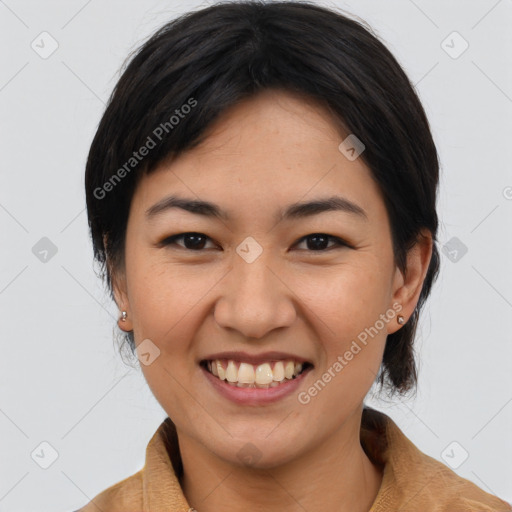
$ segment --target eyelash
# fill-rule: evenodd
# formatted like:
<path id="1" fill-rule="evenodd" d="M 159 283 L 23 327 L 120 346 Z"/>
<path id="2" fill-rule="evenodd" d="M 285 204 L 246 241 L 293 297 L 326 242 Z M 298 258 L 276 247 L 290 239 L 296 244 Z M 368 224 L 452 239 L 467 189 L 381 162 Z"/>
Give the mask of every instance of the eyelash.
<path id="1" fill-rule="evenodd" d="M 308 252 L 324 253 L 333 249 L 339 249 L 343 247 L 354 248 L 341 238 L 323 233 L 312 233 L 299 239 L 294 245 L 299 244 L 311 237 L 319 235 L 335 242 L 336 242 L 337 246 L 329 247 L 325 249 L 313 250 L 305 250 Z M 176 241 L 183 238 L 188 235 L 193 235 L 202 237 L 212 241 L 211 238 L 201 233 L 195 232 L 187 232 L 170 236 L 163 240 L 157 245 L 161 247 L 173 245 L 177 245 Z M 207 249 L 189 249 L 180 245 L 182 249 L 193 252 L 202 252 Z"/>

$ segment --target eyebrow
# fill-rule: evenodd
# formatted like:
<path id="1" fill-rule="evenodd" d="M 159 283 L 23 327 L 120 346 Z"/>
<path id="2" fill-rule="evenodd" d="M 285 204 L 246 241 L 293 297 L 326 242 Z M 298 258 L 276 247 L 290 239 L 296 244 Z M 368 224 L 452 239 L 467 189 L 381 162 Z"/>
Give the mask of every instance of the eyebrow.
<path id="1" fill-rule="evenodd" d="M 366 221 L 368 220 L 368 216 L 362 207 L 344 197 L 338 196 L 332 196 L 330 197 L 317 199 L 307 202 L 299 202 L 289 205 L 284 211 L 280 210 L 276 215 L 275 221 L 289 220 L 310 217 L 324 212 L 335 211 L 340 211 L 352 214 Z M 228 221 L 230 220 L 229 214 L 214 203 L 206 201 L 179 197 L 175 195 L 171 195 L 162 199 L 146 210 L 146 218 L 150 220 L 168 210 L 178 208 L 202 216 Z"/>

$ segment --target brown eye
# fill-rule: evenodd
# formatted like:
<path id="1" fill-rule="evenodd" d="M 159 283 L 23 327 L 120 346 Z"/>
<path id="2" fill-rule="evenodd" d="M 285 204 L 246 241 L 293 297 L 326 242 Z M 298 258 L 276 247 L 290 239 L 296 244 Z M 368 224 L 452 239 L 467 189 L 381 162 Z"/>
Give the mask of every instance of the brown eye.
<path id="1" fill-rule="evenodd" d="M 201 233 L 190 232 L 192 233 L 183 233 L 171 236 L 167 238 L 161 242 L 160 246 L 178 245 L 188 250 L 196 251 L 200 251 L 205 249 L 206 240 L 210 240 L 209 237 Z M 183 240 L 183 244 L 176 244 L 177 240 Z"/>
<path id="2" fill-rule="evenodd" d="M 316 234 L 311 234 L 304 237 L 299 240 L 299 244 L 306 241 L 306 246 L 309 251 L 317 251 L 324 252 L 334 248 L 338 248 L 342 246 L 349 247 L 349 245 L 340 238 L 322 233 L 314 233 Z M 334 241 L 335 245 L 330 247 L 327 247 L 329 241 Z"/>
<path id="3" fill-rule="evenodd" d="M 179 246 L 186 250 L 199 252 L 206 249 L 205 245 L 212 239 L 202 233 L 192 232 L 188 233 L 181 233 L 168 237 L 158 244 L 160 247 L 169 246 Z M 348 243 L 338 237 L 321 233 L 315 233 L 302 237 L 296 244 L 306 242 L 306 250 L 309 252 L 325 252 L 334 249 L 344 247 L 352 247 Z M 329 247 L 329 242 L 335 243 Z M 183 243 L 177 243 L 179 239 Z"/>

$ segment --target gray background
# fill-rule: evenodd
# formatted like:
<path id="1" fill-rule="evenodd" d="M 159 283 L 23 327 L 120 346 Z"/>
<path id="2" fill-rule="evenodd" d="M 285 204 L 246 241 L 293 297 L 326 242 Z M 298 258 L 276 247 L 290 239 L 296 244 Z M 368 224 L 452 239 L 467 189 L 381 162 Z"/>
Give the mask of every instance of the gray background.
<path id="1" fill-rule="evenodd" d="M 209 2 L 90 0 L 46 1 L 0 0 L 0 144 L 0 231 L 2 235 L 0 277 L 1 348 L 0 377 L 0 511 L 70 511 L 82 506 L 102 490 L 141 469 L 147 443 L 166 414 L 149 391 L 141 372 L 124 365 L 113 342 L 117 312 L 95 274 L 87 228 L 83 180 L 86 155 L 106 101 L 119 76 L 118 71 L 125 57 L 166 20 Z M 322 3 L 327 6 L 337 5 L 366 20 L 389 47 L 414 82 L 429 117 L 442 162 L 441 188 L 438 207 L 441 220 L 440 247 L 445 246 L 441 274 L 421 320 L 417 341 L 420 374 L 418 395 L 400 403 L 368 399 L 368 403 L 389 414 L 420 449 L 444 463 L 470 456 L 454 471 L 486 490 L 512 502 L 512 212 L 511 131 L 512 110 L 511 41 L 512 0 L 458 1 L 367 0 Z M 40 52 L 52 49 L 50 36 L 39 36 L 46 30 L 59 45 L 53 54 L 42 59 Z M 46 470 L 40 466 L 51 462 L 53 449 L 57 458 Z M 470 47 L 459 55 L 466 40 Z"/>

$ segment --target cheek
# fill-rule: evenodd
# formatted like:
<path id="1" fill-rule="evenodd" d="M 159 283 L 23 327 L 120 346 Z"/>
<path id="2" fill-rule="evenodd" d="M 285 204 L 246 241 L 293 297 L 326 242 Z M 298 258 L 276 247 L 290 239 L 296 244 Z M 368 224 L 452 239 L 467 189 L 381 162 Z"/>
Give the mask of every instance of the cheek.
<path id="1" fill-rule="evenodd" d="M 369 263 L 359 262 L 355 264 L 346 262 L 328 269 L 314 270 L 309 272 L 296 282 L 297 295 L 307 307 L 309 311 L 314 313 L 325 325 L 325 329 L 334 336 L 339 335 L 344 337 L 357 335 L 360 330 L 373 324 L 388 307 L 389 295 L 389 287 L 387 275 L 382 268 Z"/>
<path id="2" fill-rule="evenodd" d="M 386 281 L 386 275 L 380 268 L 370 265 L 360 265 L 356 266 L 347 264 L 332 270 L 330 274 L 315 278 L 303 279 L 299 295 L 307 306 L 306 313 L 319 340 L 323 358 L 321 372 L 329 372 L 324 379 L 338 382 L 330 387 L 330 393 L 337 394 L 350 391 L 350 396 L 358 391 L 364 396 L 375 378 L 381 363 L 387 335 L 387 324 L 393 321 L 392 317 L 393 311 L 389 311 L 389 292 Z M 383 321 L 381 315 L 385 317 Z"/>
<path id="3" fill-rule="evenodd" d="M 203 276 L 199 267 L 172 264 L 153 252 L 138 250 L 133 250 L 127 258 L 126 265 L 129 297 L 134 319 L 138 324 L 139 329 L 147 338 L 152 336 L 157 340 L 162 340 L 166 332 L 179 322 L 199 301 L 211 279 L 207 276 Z"/>
<path id="4" fill-rule="evenodd" d="M 156 346 L 159 353 L 157 364 L 147 366 L 141 365 L 149 385 L 158 396 L 158 389 L 166 389 L 166 393 L 172 393 L 171 389 L 179 388 L 179 382 L 185 382 L 193 378 L 198 370 L 196 362 L 190 355 L 199 331 L 208 313 L 210 292 L 214 292 L 216 285 L 223 274 L 214 272 L 204 266 L 170 264 L 166 262 L 156 261 L 150 262 L 149 257 L 132 258 L 131 262 L 127 262 L 130 303 L 134 320 L 134 335 L 137 344 L 148 338 Z"/>
<path id="5" fill-rule="evenodd" d="M 199 369 L 190 355 L 192 344 L 206 312 L 207 293 L 218 280 L 195 267 L 165 265 L 158 263 L 144 263 L 141 257 L 139 266 L 134 258 L 131 270 L 130 303 L 134 316 L 134 333 L 137 344 L 148 338 L 156 346 L 157 356 L 149 365 L 140 365 L 146 381 L 154 396 L 167 413 L 174 418 L 180 418 L 189 422 L 200 421 L 201 408 L 194 404 L 193 397 L 187 390 L 189 383 L 193 381 Z"/>

